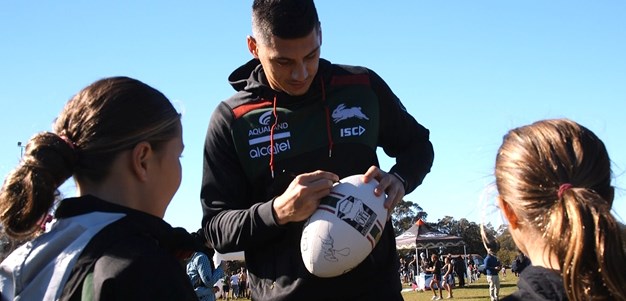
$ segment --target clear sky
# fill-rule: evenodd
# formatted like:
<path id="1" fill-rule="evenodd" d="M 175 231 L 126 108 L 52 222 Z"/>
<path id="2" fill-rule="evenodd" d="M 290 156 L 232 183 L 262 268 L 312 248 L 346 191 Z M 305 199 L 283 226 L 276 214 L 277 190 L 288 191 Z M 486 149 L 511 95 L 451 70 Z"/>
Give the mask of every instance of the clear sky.
<path id="1" fill-rule="evenodd" d="M 546 118 L 568 117 L 590 128 L 604 141 L 612 158 L 617 192 L 613 211 L 623 223 L 626 216 L 626 2 L 617 0 L 595 1 L 562 0 L 496 1 L 404 1 L 317 0 L 323 31 L 322 57 L 336 63 L 368 66 L 381 75 L 419 122 L 430 129 L 435 151 L 434 166 L 421 187 L 404 198 L 422 206 L 433 222 L 447 215 L 478 222 L 483 211 L 479 204 L 484 191 L 493 184 L 493 168 L 496 151 L 508 129 Z M 4 177 L 18 163 L 20 152 L 17 142 L 25 143 L 34 133 L 50 129 L 54 118 L 69 98 L 83 87 L 100 78 L 119 75 L 134 77 L 156 87 L 172 100 L 183 115 L 185 151 L 182 159 L 183 181 L 164 218 L 170 223 L 192 231 L 200 227 L 201 211 L 199 200 L 203 142 L 210 115 L 215 106 L 234 92 L 226 80 L 231 71 L 251 58 L 244 41 L 250 33 L 250 1 L 213 0 L 209 1 L 67 1 L 4 1 L 0 3 L 0 174 Z M 382 168 L 387 169 L 394 163 L 380 151 Z M 73 195 L 72 183 L 65 183 L 63 192 Z"/>

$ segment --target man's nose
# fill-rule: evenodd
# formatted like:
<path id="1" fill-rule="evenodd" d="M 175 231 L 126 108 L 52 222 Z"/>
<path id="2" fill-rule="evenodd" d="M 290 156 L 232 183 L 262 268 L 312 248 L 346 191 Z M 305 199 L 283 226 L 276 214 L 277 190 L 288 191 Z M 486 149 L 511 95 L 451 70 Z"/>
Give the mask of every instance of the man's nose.
<path id="1" fill-rule="evenodd" d="M 302 81 L 306 79 L 308 75 L 307 67 L 305 63 L 299 63 L 292 69 L 292 73 L 291 75 L 294 80 Z"/>

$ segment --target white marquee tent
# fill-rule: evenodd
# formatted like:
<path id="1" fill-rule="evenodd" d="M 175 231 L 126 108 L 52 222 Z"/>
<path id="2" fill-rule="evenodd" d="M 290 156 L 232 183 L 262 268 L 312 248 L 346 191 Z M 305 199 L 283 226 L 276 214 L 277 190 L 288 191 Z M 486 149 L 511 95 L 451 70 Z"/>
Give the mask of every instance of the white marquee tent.
<path id="1" fill-rule="evenodd" d="M 429 249 L 443 247 L 447 247 L 464 246 L 464 255 L 466 252 L 465 247 L 465 243 L 461 237 L 446 234 L 434 229 L 430 228 L 424 221 L 420 219 L 406 231 L 396 237 L 396 248 L 399 250 L 407 249 L 416 250 L 416 256 L 419 249 Z"/>

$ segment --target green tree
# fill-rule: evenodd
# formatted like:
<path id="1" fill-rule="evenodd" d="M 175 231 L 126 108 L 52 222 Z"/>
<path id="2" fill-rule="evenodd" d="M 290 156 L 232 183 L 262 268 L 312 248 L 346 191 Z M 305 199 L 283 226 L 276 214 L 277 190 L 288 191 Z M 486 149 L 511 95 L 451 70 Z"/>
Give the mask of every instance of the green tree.
<path id="1" fill-rule="evenodd" d="M 498 231 L 500 233 L 497 239 L 500 246 L 500 250 L 496 253 L 502 264 L 508 267 L 512 262 L 515 258 L 518 253 L 517 251 L 517 247 L 506 225 L 502 225 Z"/>
<path id="2" fill-rule="evenodd" d="M 480 254 L 484 254 L 485 252 L 480 234 L 480 227 L 477 223 L 468 221 L 467 219 L 463 218 L 459 222 L 460 235 L 463 239 L 466 245 L 466 249 L 468 254 L 474 254 L 472 253 Z"/>
<path id="3" fill-rule="evenodd" d="M 467 219 L 463 218 L 457 221 L 452 216 L 446 216 L 433 225 L 437 230 L 443 233 L 461 237 L 465 244 L 465 251 L 469 254 L 475 253 L 478 254 L 484 254 L 486 253 L 483 245 L 480 233 L 480 227 L 477 223 L 468 221 Z M 450 253 L 463 254 L 463 247 L 456 247 L 449 250 Z"/>
<path id="4" fill-rule="evenodd" d="M 409 201 L 401 200 L 396 206 L 392 214 L 392 224 L 396 235 L 400 234 L 408 229 L 420 218 L 425 219 L 428 214 L 416 203 Z"/>

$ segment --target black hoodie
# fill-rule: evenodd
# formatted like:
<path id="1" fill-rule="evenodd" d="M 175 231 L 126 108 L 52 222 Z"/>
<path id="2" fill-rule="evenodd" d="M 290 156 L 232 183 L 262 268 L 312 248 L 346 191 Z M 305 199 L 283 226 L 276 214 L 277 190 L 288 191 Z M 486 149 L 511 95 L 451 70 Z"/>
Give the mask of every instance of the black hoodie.
<path id="1" fill-rule="evenodd" d="M 303 223 L 295 223 L 279 226 L 274 219 L 272 208 L 273 199 L 284 192 L 295 174 L 323 170 L 334 172 L 341 178 L 356 174 L 364 174 L 371 165 L 379 166 L 376 150 L 381 146 L 386 154 L 397 159 L 390 171 L 404 180 L 406 193 L 413 191 L 430 171 L 434 155 L 428 131 L 411 116 L 383 80 L 371 70 L 361 67 L 338 65 L 320 59 L 318 72 L 308 92 L 301 96 L 292 96 L 270 89 L 258 59 L 252 60 L 234 71 L 228 79 L 237 92 L 232 97 L 220 103 L 212 115 L 205 141 L 202 189 L 203 224 L 216 250 L 222 253 L 244 250 L 254 300 L 401 300 L 397 253 L 393 228 L 388 220 L 381 238 L 369 257 L 347 274 L 332 278 L 318 278 L 307 271 L 301 259 L 300 244 Z M 270 142 L 274 151 L 270 153 Z"/>
<path id="2" fill-rule="evenodd" d="M 564 287 L 562 277 L 558 271 L 530 265 L 521 272 L 518 282 L 518 290 L 512 294 L 501 299 L 504 301 L 530 300 L 539 301 L 564 301 L 568 300 Z"/>

